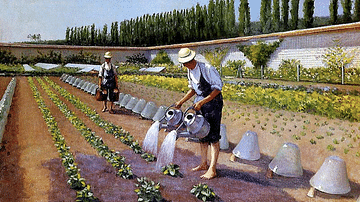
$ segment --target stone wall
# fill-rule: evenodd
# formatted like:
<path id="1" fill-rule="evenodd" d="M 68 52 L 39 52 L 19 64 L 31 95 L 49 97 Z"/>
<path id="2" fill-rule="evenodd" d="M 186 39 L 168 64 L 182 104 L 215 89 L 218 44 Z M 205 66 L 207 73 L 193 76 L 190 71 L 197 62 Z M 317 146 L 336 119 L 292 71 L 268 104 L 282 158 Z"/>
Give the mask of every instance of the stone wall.
<path id="1" fill-rule="evenodd" d="M 78 54 L 81 50 L 85 52 L 90 52 L 99 56 L 103 60 L 103 55 L 105 51 L 110 51 L 114 54 L 113 61 L 118 62 L 126 62 L 126 56 L 131 56 L 138 53 L 142 53 L 147 57 L 149 61 L 153 59 L 159 50 L 165 50 L 176 65 L 178 64 L 177 57 L 177 52 L 183 47 L 189 47 L 197 52 L 196 60 L 207 61 L 201 54 L 204 50 L 212 50 L 218 47 L 228 47 L 229 51 L 221 65 L 225 65 L 228 60 L 246 60 L 246 66 L 252 66 L 251 62 L 245 57 L 243 53 L 238 50 L 238 45 L 249 45 L 254 44 L 260 40 L 267 42 L 273 42 L 282 39 L 280 46 L 271 56 L 268 66 L 276 70 L 283 59 L 297 59 L 306 68 L 324 66 L 321 56 L 328 50 L 328 48 L 334 46 L 334 40 L 339 40 L 340 44 L 347 51 L 360 49 L 360 23 L 351 23 L 349 24 L 339 25 L 308 29 L 261 35 L 209 41 L 150 47 L 123 47 L 71 46 L 38 45 L 24 44 L 14 44 L 0 43 L 0 49 L 5 49 L 9 50 L 17 57 L 32 55 L 36 55 L 38 51 L 45 53 L 52 51 L 59 52 L 64 56 L 74 54 Z M 360 61 L 360 54 L 356 54 L 352 64 L 349 66 L 358 66 Z"/>

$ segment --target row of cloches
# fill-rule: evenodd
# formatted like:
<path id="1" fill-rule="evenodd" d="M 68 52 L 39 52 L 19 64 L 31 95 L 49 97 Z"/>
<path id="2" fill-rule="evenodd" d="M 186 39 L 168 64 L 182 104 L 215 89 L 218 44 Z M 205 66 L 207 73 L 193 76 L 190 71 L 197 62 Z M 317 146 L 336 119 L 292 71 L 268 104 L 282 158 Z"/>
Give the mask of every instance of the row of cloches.
<path id="1" fill-rule="evenodd" d="M 2 142 L 3 135 L 5 130 L 5 127 L 7 123 L 9 111 L 12 103 L 12 100 L 16 85 L 16 77 L 12 78 L 7 87 L 0 101 L 0 143 Z M 0 147 L 1 149 L 1 143 Z"/>
<path id="2" fill-rule="evenodd" d="M 310 185 L 313 187 L 309 190 L 308 197 L 314 197 L 315 193 L 315 189 L 330 194 L 347 194 L 351 190 L 346 168 L 346 164 L 344 160 L 337 156 L 328 156 L 325 160 L 320 168 L 310 180 Z M 301 177 L 303 174 L 303 170 L 301 162 L 300 151 L 299 147 L 295 144 L 291 143 L 284 143 L 280 148 L 277 153 L 268 166 L 268 170 L 267 177 L 272 177 L 272 173 L 287 177 Z M 142 116 L 143 118 L 155 121 L 160 121 L 165 115 L 167 107 L 163 106 L 157 107 L 154 102 L 148 102 L 143 99 L 140 99 L 129 94 L 119 93 L 119 100 L 114 103 L 120 106 Z M 247 160 L 260 160 L 260 152 L 257 133 L 252 131 L 247 131 L 232 152 L 231 161 L 235 161 L 235 157 Z M 95 95 L 98 85 L 64 73 L 59 79 L 90 94 Z M 222 123 L 220 133 L 221 137 L 220 142 L 220 149 L 229 149 L 229 143 L 226 137 L 226 126 Z M 360 198 L 356 202 L 360 202 Z"/>
<path id="3" fill-rule="evenodd" d="M 345 194 L 349 193 L 351 189 L 347 173 L 346 164 L 344 160 L 337 156 L 328 156 L 325 160 L 320 168 L 310 180 L 311 188 L 308 193 L 309 197 L 315 197 L 315 189 L 330 194 Z M 287 142 L 283 144 L 278 151 L 276 155 L 269 164 L 268 167 L 267 177 L 272 179 L 273 173 L 287 177 L 301 177 L 303 174 L 303 170 L 301 162 L 300 149 L 296 144 Z M 233 150 L 230 160 L 234 162 L 235 157 L 247 160 L 252 160 L 252 161 L 260 159 L 260 153 L 257 133 L 252 131 L 247 131 L 242 137 L 242 138 L 238 144 Z M 360 198 L 359 196 L 358 202 L 360 202 Z"/>

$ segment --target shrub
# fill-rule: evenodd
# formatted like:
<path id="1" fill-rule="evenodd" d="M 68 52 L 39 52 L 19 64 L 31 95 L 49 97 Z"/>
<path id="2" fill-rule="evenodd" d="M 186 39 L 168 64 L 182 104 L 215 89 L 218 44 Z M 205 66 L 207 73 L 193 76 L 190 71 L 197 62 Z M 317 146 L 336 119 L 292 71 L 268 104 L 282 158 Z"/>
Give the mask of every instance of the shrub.
<path id="1" fill-rule="evenodd" d="M 70 55 L 65 57 L 64 63 L 74 63 L 91 64 L 101 64 L 100 59 L 100 57 L 89 52 L 83 52 L 82 50 L 77 54 Z"/>
<path id="2" fill-rule="evenodd" d="M 246 57 L 250 60 L 256 69 L 260 69 L 261 66 L 265 67 L 272 53 L 279 47 L 282 40 L 278 41 L 276 41 L 272 43 L 267 43 L 263 41 L 257 41 L 257 43 L 253 45 L 239 45 L 238 48 L 241 52 L 243 52 Z"/>
<path id="3" fill-rule="evenodd" d="M 219 69 L 221 65 L 221 63 L 228 52 L 229 50 L 229 48 L 224 48 L 218 47 L 213 50 L 209 50 L 207 49 L 201 52 L 201 54 L 203 54 L 206 60 L 210 62 L 211 65 Z"/>
<path id="4" fill-rule="evenodd" d="M 233 73 L 234 76 L 235 74 L 237 78 L 243 78 L 242 71 L 243 73 L 243 69 L 246 63 L 245 60 L 235 60 L 233 61 L 229 60 L 226 65 L 226 67 L 230 69 Z"/>
<path id="5" fill-rule="evenodd" d="M 137 53 L 139 54 L 135 54 L 131 56 L 126 56 L 127 59 L 126 60 L 127 63 L 137 64 L 141 64 L 148 63 L 148 61 L 144 54 L 142 53 Z"/>
<path id="6" fill-rule="evenodd" d="M 0 63 L 5 64 L 13 64 L 17 62 L 17 58 L 9 51 L 5 50 L 0 50 Z"/>
<path id="7" fill-rule="evenodd" d="M 281 78 L 286 80 L 295 81 L 296 81 L 297 77 L 297 66 L 301 65 L 299 60 L 291 59 L 287 59 L 289 60 L 282 60 L 279 66 L 279 68 L 276 72 L 276 75 L 273 76 L 276 78 Z"/>
<path id="8" fill-rule="evenodd" d="M 174 64 L 171 60 L 166 51 L 162 50 L 160 50 L 155 57 L 151 62 L 151 64 L 167 64 L 172 65 Z"/>

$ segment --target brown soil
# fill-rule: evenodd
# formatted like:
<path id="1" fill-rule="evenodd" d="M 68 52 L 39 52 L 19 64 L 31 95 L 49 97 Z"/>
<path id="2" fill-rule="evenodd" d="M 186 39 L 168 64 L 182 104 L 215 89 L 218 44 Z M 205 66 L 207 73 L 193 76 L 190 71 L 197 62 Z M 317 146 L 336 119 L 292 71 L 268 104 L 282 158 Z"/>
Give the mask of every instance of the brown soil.
<path id="1" fill-rule="evenodd" d="M 90 185 L 95 195 L 102 201 L 137 201 L 135 190 L 136 177 L 145 176 L 156 182 L 160 182 L 162 196 L 168 201 L 200 201 L 189 193 L 193 185 L 200 183 L 207 183 L 215 192 L 221 201 L 354 201 L 360 193 L 360 157 L 356 157 L 356 152 L 360 152 L 359 140 L 354 140 L 353 137 L 360 134 L 359 129 L 360 124 L 336 119 L 332 120 L 323 117 L 306 114 L 282 111 L 274 111 L 261 107 L 244 105 L 231 102 L 225 102 L 223 121 L 227 128 L 227 138 L 230 143 L 230 149 L 220 151 L 219 161 L 217 169 L 218 177 L 212 180 L 203 180 L 199 178 L 202 172 L 190 172 L 190 168 L 195 167 L 200 160 L 198 143 L 186 142 L 181 138 L 177 141 L 174 162 L 179 165 L 184 178 L 175 178 L 163 175 L 155 170 L 155 162 L 148 163 L 121 142 L 105 132 L 71 104 L 60 96 L 60 98 L 89 128 L 102 138 L 109 148 L 120 152 L 126 158 L 126 162 L 132 166 L 135 178 L 131 180 L 127 180 L 116 177 L 114 169 L 91 147 L 51 101 L 37 83 L 35 82 L 53 115 L 56 119 L 61 132 L 75 157 L 82 175 Z M 34 99 L 26 77 L 18 77 L 17 84 L 0 152 L 0 201 L 74 201 L 77 193 L 68 187 L 66 182 L 67 178 L 50 135 L 40 112 Z M 321 165 L 326 157 L 331 155 L 338 155 L 346 161 L 349 178 L 351 182 L 351 192 L 345 195 L 335 195 L 317 192 L 315 198 L 308 198 L 306 195 L 310 187 L 309 180 Z M 151 125 L 153 121 L 143 119 L 123 108 L 116 108 L 116 114 L 101 113 L 102 103 L 96 101 L 92 96 L 61 81 L 56 76 L 51 79 L 76 96 L 95 110 L 105 119 L 123 128 L 136 138 L 141 144 L 147 131 Z M 304 175 L 299 178 L 289 178 L 276 175 L 271 179 L 264 177 L 267 167 L 279 148 L 285 142 L 292 142 L 298 145 L 301 151 L 301 158 L 304 169 Z M 158 105 L 169 106 L 184 94 L 126 83 L 121 83 L 121 92 L 130 94 L 149 101 L 153 101 Z M 256 161 L 250 161 L 238 159 L 234 162 L 229 161 L 232 149 L 237 145 L 243 135 L 248 129 L 258 133 L 260 150 L 262 154 L 260 159 Z M 0 93 L 4 91 L 10 78 L 0 77 Z M 162 130 L 159 135 L 159 148 L 166 134 Z M 328 144 L 335 145 L 336 151 L 330 151 L 326 149 Z M 333 144 L 334 138 L 338 139 L 341 144 Z M 309 139 L 315 139 L 317 144 L 310 144 Z M 293 139 L 293 135 L 297 135 L 302 139 L 298 140 Z M 325 139 L 316 139 L 316 135 L 322 135 Z M 348 153 L 344 154 L 345 147 L 349 149 Z M 274 130 L 280 134 L 270 134 Z M 353 144 L 352 148 L 347 146 Z"/>

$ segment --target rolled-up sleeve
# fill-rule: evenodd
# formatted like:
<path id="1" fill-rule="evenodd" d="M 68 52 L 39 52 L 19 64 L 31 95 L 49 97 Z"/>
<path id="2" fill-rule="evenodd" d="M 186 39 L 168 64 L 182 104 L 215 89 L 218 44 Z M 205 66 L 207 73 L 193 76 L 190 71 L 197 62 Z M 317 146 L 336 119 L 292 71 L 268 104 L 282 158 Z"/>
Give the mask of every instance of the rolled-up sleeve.
<path id="1" fill-rule="evenodd" d="M 204 72 L 204 76 L 206 80 L 211 86 L 211 88 L 212 90 L 217 89 L 220 91 L 222 90 L 223 85 L 219 72 L 212 66 L 208 64 L 205 64 Z"/>
<path id="2" fill-rule="evenodd" d="M 103 73 L 103 70 L 102 65 L 99 70 L 99 72 L 98 77 L 102 77 Z"/>
<path id="3" fill-rule="evenodd" d="M 193 89 L 192 82 L 189 76 L 190 76 L 189 71 L 188 69 L 187 75 L 188 83 L 188 87 L 189 89 Z"/>

